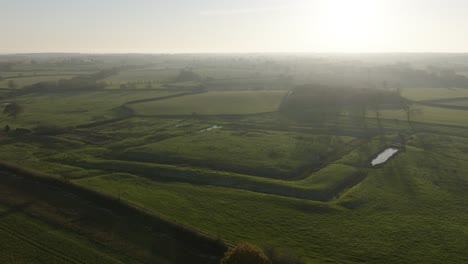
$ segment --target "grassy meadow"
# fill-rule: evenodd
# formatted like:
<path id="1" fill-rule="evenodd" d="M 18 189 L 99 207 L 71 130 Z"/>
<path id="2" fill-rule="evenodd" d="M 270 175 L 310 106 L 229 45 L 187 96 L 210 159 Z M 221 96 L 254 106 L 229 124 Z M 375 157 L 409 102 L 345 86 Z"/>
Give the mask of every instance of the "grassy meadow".
<path id="1" fill-rule="evenodd" d="M 412 116 L 411 120 L 415 122 L 420 122 L 438 124 L 446 125 L 463 126 L 468 126 L 468 118 L 466 110 L 448 109 L 442 107 L 438 107 L 422 105 L 415 104 L 413 108 L 419 111 Z M 382 114 L 383 118 L 391 120 L 398 120 L 406 123 L 407 118 L 405 112 L 401 110 L 383 110 L 381 114 Z M 369 113 L 370 118 L 374 114 Z"/>
<path id="2" fill-rule="evenodd" d="M 201 186 L 179 183 L 160 183 L 143 179 L 132 175 L 110 175 L 79 180 L 80 184 L 111 193 L 117 193 L 119 189 L 125 189 L 124 197 L 136 204 L 171 217 L 175 220 L 191 225 L 195 225 L 207 232 L 214 234 L 220 233 L 234 242 L 249 241 L 261 244 L 269 243 L 295 249 L 302 255 L 306 256 L 310 263 L 332 261 L 326 257 L 332 255 L 333 262 L 348 263 L 363 262 L 377 263 L 386 262 L 400 262 L 402 258 L 423 263 L 443 263 L 449 259 L 468 260 L 461 255 L 465 247 L 458 241 L 466 241 L 467 236 L 462 223 L 468 216 L 463 209 L 467 201 L 458 199 L 464 195 L 458 184 L 467 182 L 467 178 L 459 178 L 449 171 L 445 171 L 444 165 L 457 165 L 461 173 L 468 168 L 460 159 L 447 158 L 437 153 L 439 148 L 445 144 L 434 146 L 430 154 L 425 154 L 422 146 L 415 144 L 419 136 L 414 136 L 410 147 L 382 169 L 370 169 L 366 179 L 330 203 L 320 203 L 299 199 L 205 186 Z M 443 215 L 443 219 L 433 219 L 434 208 L 438 208 L 437 213 Z M 402 240 L 401 234 L 411 238 Z"/>
<path id="3" fill-rule="evenodd" d="M 405 98 L 416 101 L 433 100 L 440 99 L 455 98 L 464 97 L 468 97 L 468 90 L 461 88 L 444 88 L 418 88 L 408 89 L 410 88 L 403 89 L 402 93 Z"/>
<path id="4" fill-rule="evenodd" d="M 0 193 L 17 195 L 19 200 L 38 201 L 22 208 L 6 195 L 0 197 L 0 263 L 185 263 L 176 256 L 184 250 L 199 263 L 219 263 L 219 256 L 207 257 L 207 253 L 190 242 L 183 243 L 172 233 L 149 227 L 146 220 L 161 217 L 229 245 L 247 241 L 262 246 L 275 246 L 302 257 L 305 263 L 467 263 L 468 219 L 467 207 L 468 167 L 468 109 L 456 109 L 444 106 L 466 106 L 467 88 L 403 88 L 402 95 L 415 111 L 408 124 L 406 113 L 399 104 L 389 100 L 393 107 L 380 107 L 358 103 L 336 111 L 339 99 L 354 93 L 367 96 L 363 90 L 342 90 L 300 98 L 308 110 L 304 112 L 286 111 L 284 103 L 291 97 L 294 84 L 286 73 L 294 72 L 294 62 L 281 67 L 260 61 L 264 68 L 249 65 L 239 66 L 238 61 L 219 62 L 207 60 L 203 63 L 179 58 L 155 63 L 133 58 L 134 65 L 121 64 L 122 56 L 101 61 L 72 64 L 16 65 L 0 75 L 13 80 L 30 84 L 43 81 L 54 81 L 80 75 L 87 77 L 103 69 L 116 68 L 116 73 L 91 81 L 106 85 L 84 90 L 34 91 L 15 96 L 2 92 L 1 104 L 16 103 L 24 109 L 15 116 L 3 114 L 0 123 L 0 159 L 71 184 L 104 194 L 112 201 L 126 203 L 149 214 L 148 218 L 127 218 L 102 205 L 53 188 L 31 187 L 34 192 L 16 192 L 22 185 L 7 183 L 8 178 L 0 177 Z M 383 165 L 372 167 L 369 162 L 387 147 L 396 147 L 400 151 Z M 187 78 L 181 78 L 183 71 L 193 73 Z M 42 76 L 31 77 L 33 71 Z"/>
<path id="5" fill-rule="evenodd" d="M 68 93 L 52 93 L 45 95 L 28 95 L 17 97 L 15 101 L 25 106 L 21 118 L 8 120 L 13 124 L 17 124 L 24 127 L 45 126 L 74 126 L 86 123 L 103 120 L 119 116 L 119 112 L 118 108 L 129 101 L 167 96 L 176 93 L 165 91 L 148 91 L 135 93 L 127 91 L 93 91 L 95 92 L 83 93 L 72 92 Z"/>
<path id="6" fill-rule="evenodd" d="M 131 106 L 136 113 L 144 115 L 190 115 L 194 113 L 201 115 L 234 115 L 251 114 L 275 111 L 284 96 L 287 93 L 283 91 L 238 91 L 234 92 L 211 92 L 159 101 L 136 104 Z"/>
<path id="7" fill-rule="evenodd" d="M 119 72 L 119 74 L 105 78 L 103 81 L 110 82 L 124 83 L 129 82 L 148 81 L 169 82 L 173 80 L 178 75 L 178 70 L 174 69 L 138 69 L 136 70 L 130 70 Z"/>

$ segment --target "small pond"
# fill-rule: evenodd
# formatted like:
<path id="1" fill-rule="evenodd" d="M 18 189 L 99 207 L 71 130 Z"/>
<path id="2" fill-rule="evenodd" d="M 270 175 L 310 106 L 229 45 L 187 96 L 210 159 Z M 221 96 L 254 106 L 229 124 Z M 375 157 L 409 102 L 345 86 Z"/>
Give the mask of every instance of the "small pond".
<path id="1" fill-rule="evenodd" d="M 209 127 L 205 129 L 200 130 L 199 132 L 205 132 L 215 129 L 219 129 L 223 127 L 221 126 L 216 125 Z"/>
<path id="2" fill-rule="evenodd" d="M 399 151 L 399 149 L 392 147 L 386 149 L 382 152 L 375 158 L 371 161 L 371 165 L 374 166 L 376 166 L 384 163 L 391 157 Z"/>

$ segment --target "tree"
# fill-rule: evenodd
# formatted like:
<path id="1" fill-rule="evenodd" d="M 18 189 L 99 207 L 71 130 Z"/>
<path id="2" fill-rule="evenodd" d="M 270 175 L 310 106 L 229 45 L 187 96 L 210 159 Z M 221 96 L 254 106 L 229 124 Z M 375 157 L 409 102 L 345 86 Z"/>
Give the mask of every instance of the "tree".
<path id="1" fill-rule="evenodd" d="M 234 248 L 226 252 L 222 260 L 221 259 L 221 264 L 271 264 L 271 262 L 266 256 L 260 248 L 254 245 L 247 243 L 241 243 Z"/>
<path id="2" fill-rule="evenodd" d="M 22 113 L 24 110 L 22 106 L 16 103 L 10 103 L 6 105 L 3 111 L 3 115 L 4 114 L 10 117 L 16 118 L 18 114 Z"/>
<path id="3" fill-rule="evenodd" d="M 383 134 L 383 127 L 381 121 L 381 110 L 382 98 L 382 94 L 378 91 L 372 96 L 370 104 L 371 108 L 375 114 L 375 116 L 379 130 L 380 134 Z"/>
<path id="4" fill-rule="evenodd" d="M 421 109 L 415 109 L 414 106 L 413 102 L 406 100 L 405 100 L 402 105 L 402 108 L 406 115 L 406 117 L 407 121 L 411 128 L 413 128 L 411 121 L 414 116 L 422 113 Z"/>
<path id="5" fill-rule="evenodd" d="M 199 75 L 195 73 L 190 69 L 186 70 L 184 69 L 183 71 L 182 69 L 176 79 L 177 82 L 182 82 L 199 81 L 201 79 Z"/>
<path id="6" fill-rule="evenodd" d="M 16 89 L 18 87 L 16 83 L 12 80 L 9 80 L 7 86 L 8 84 L 8 88 L 12 89 Z"/>

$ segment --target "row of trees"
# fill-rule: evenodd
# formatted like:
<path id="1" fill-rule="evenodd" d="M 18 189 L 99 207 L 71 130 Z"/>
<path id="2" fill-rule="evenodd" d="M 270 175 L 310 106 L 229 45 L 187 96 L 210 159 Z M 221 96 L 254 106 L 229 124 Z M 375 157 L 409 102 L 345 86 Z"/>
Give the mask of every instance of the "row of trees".
<path id="1" fill-rule="evenodd" d="M 9 80 L 7 83 L 7 87 L 10 89 L 14 89 L 18 88 L 18 84 L 13 80 Z M 5 79 L 5 77 L 4 79 L 1 75 L 0 77 L 0 81 L 6 80 Z"/>
<path id="2" fill-rule="evenodd" d="M 110 69 L 106 69 L 91 75 L 85 76 L 78 76 L 71 79 L 64 80 L 60 80 L 56 82 L 42 82 L 27 86 L 22 89 L 16 91 L 11 95 L 20 95 L 29 93 L 34 92 L 40 92 L 69 91 L 95 90 L 104 88 L 106 84 L 98 81 L 104 78 L 117 74 L 120 70 L 117 68 L 112 68 Z"/>
<path id="3" fill-rule="evenodd" d="M 353 118 L 357 123 L 366 128 L 368 115 L 372 113 L 376 120 L 379 128 L 382 132 L 382 111 L 386 109 L 398 109 L 405 112 L 407 121 L 411 124 L 412 118 L 416 115 L 421 113 L 420 110 L 416 109 L 413 103 L 401 96 L 400 90 L 360 89 L 356 89 L 324 86 L 320 85 L 305 85 L 294 88 L 283 101 L 280 107 L 280 112 L 292 119 L 304 121 L 312 121 L 316 123 L 322 123 L 328 121 L 335 120 L 341 115 L 347 115 Z"/>
<path id="4" fill-rule="evenodd" d="M 11 103 L 7 103 L 4 108 L 3 110 L 3 114 L 9 117 L 16 119 L 16 117 L 24 111 L 23 107 L 17 103 L 15 102 Z"/>
<path id="5" fill-rule="evenodd" d="M 16 117 L 24 111 L 24 108 L 19 104 L 15 102 L 11 103 L 8 103 L 4 104 L 3 113 L 7 118 L 11 118 L 16 119 Z M 9 133 L 11 128 L 10 127 L 7 123 L 4 128 L 5 133 Z"/>

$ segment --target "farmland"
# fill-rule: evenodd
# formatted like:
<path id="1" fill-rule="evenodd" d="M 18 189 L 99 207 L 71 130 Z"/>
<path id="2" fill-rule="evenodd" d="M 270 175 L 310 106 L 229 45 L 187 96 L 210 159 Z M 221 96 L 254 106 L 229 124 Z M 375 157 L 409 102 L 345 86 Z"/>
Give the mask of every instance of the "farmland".
<path id="1" fill-rule="evenodd" d="M 246 241 L 262 246 L 275 246 L 299 256 L 307 263 L 462 263 L 468 261 L 465 246 L 468 239 L 466 201 L 468 146 L 465 101 L 468 93 L 466 88 L 444 88 L 412 87 L 409 82 L 404 89 L 335 87 L 330 84 L 303 84 L 309 64 L 289 66 L 289 60 L 279 61 L 277 68 L 256 58 L 241 66 L 242 60 L 169 57 L 96 56 L 96 62 L 62 66 L 62 72 L 77 72 L 68 84 L 70 88 L 41 86 L 18 94 L 3 93 L 1 103 L 6 107 L 14 103 L 23 107 L 16 115 L 3 114 L 1 121 L 2 128 L 8 125 L 0 135 L 0 160 L 26 170 L 16 170 L 17 174 L 39 174 L 41 183 L 33 192 L 25 187 L 28 179 L 19 180 L 9 174 L 0 181 L 1 192 L 15 194 L 20 201 L 38 200 L 39 205 L 20 207 L 9 198 L 0 199 L 0 232 L 0 253 L 1 261 L 63 263 L 63 254 L 73 263 L 185 263 L 176 257 L 181 250 L 190 249 L 184 258 L 195 258 L 194 263 L 218 263 L 220 256 L 219 249 L 208 249 L 197 244 L 217 245 L 221 241 L 227 246 Z M 382 166 L 370 167 L 370 160 L 387 147 L 396 147 L 400 151 Z M 40 69 L 39 65 L 18 65 L 0 74 L 5 77 Z M 62 186 L 47 196 L 48 184 Z M 37 241 L 48 241 L 48 248 L 38 250 Z M 111 68 L 111 73 L 101 78 L 99 72 Z M 53 73 L 55 66 L 42 65 L 43 69 Z M 87 84 L 86 89 L 76 88 L 73 82 Z M 199 240 L 179 241 L 195 234 Z M 117 220 L 112 230 L 105 224 Z M 80 215 L 95 215 L 88 220 Z"/>
<path id="2" fill-rule="evenodd" d="M 285 94 L 285 91 L 277 91 L 257 92 L 243 91 L 241 92 L 212 92 L 155 102 L 144 103 L 133 105 L 132 108 L 138 113 L 144 115 L 190 115 L 193 113 L 204 115 L 254 114 L 256 113 L 271 112 L 275 111 Z"/>
<path id="3" fill-rule="evenodd" d="M 29 95 L 21 96 L 16 98 L 17 102 L 27 106 L 21 119 L 11 121 L 25 127 L 29 127 L 41 125 L 44 126 L 53 126 L 57 124 L 64 126 L 74 126 L 95 121 L 104 120 L 108 118 L 119 116 L 119 107 L 128 101 L 143 99 L 154 98 L 166 96 L 174 93 L 163 91 L 155 91 L 140 93 L 133 93 L 126 91 L 117 91 L 113 92 L 103 91 L 96 91 L 88 93 L 52 93 L 45 95 Z"/>

